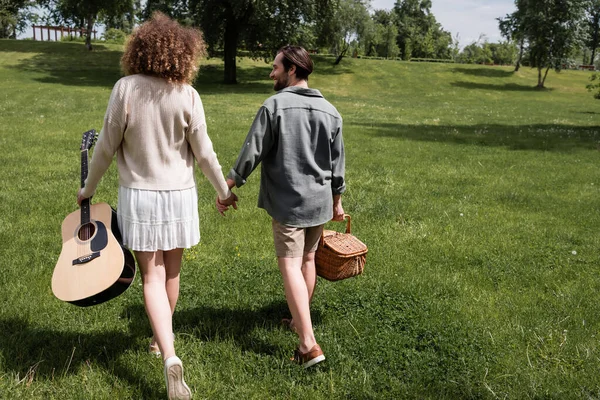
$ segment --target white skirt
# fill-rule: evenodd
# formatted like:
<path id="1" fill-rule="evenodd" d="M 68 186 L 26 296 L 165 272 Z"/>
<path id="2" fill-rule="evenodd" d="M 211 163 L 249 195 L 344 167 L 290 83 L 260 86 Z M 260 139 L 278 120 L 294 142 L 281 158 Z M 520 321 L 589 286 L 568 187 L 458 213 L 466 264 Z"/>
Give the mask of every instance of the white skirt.
<path id="1" fill-rule="evenodd" d="M 118 205 L 117 209 L 118 223 L 123 239 L 123 244 L 131 250 L 144 251 L 171 250 L 177 248 L 189 248 L 199 243 L 200 239 L 197 192 L 195 187 L 182 190 L 158 191 L 127 188 L 120 186 L 118 196 Z"/>

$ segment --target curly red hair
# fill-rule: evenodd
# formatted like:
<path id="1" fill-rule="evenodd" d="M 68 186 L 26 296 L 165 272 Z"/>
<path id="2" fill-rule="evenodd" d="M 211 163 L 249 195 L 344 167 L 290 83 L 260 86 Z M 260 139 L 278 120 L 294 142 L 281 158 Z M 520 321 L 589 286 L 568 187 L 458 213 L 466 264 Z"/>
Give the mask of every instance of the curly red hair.
<path id="1" fill-rule="evenodd" d="M 163 78 L 171 82 L 180 83 L 191 83 L 198 71 L 197 65 L 200 57 L 205 55 L 206 47 L 201 31 L 194 28 L 184 27 L 164 14 L 156 11 L 150 19 L 137 28 L 128 39 L 121 61 L 121 66 L 125 75 L 140 74 L 150 75 Z"/>

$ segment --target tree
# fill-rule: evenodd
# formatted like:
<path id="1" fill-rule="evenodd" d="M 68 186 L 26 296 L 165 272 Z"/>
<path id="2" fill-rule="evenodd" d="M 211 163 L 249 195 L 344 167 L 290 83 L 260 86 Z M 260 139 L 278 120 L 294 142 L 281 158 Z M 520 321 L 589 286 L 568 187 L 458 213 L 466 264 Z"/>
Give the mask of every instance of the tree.
<path id="1" fill-rule="evenodd" d="M 513 64 L 515 60 L 517 51 L 516 46 L 514 43 L 506 41 L 507 42 L 493 43 L 489 43 L 487 44 L 491 52 L 491 57 L 494 64 L 502 65 Z"/>
<path id="2" fill-rule="evenodd" d="M 432 4 L 431 0 L 396 0 L 393 11 L 396 15 L 395 21 L 398 27 L 397 43 L 402 53 L 402 57 L 408 61 L 411 57 L 426 58 L 450 58 L 452 51 L 452 38 L 449 32 L 444 31 L 431 12 L 431 8 Z"/>
<path id="3" fill-rule="evenodd" d="M 368 56 L 379 56 L 387 58 L 394 58 L 398 56 L 400 51 L 397 45 L 396 40 L 398 34 L 397 27 L 394 20 L 395 16 L 393 12 L 386 10 L 375 10 L 371 17 L 361 22 L 361 33 L 359 37 L 359 44 L 364 50 L 364 54 Z"/>
<path id="4" fill-rule="evenodd" d="M 515 65 L 515 72 L 517 72 L 520 68 L 524 53 L 525 45 L 525 38 L 524 23 L 523 25 L 526 9 L 526 0 L 516 0 L 517 10 L 511 14 L 506 15 L 504 18 L 496 18 L 499 22 L 499 28 L 501 33 L 508 41 L 512 41 L 519 44 L 519 53 Z"/>
<path id="5" fill-rule="evenodd" d="M 600 100 L 600 75 L 596 73 L 594 73 L 590 78 L 591 83 L 586 86 L 587 90 L 591 92 L 593 91 L 594 93 L 594 98 Z"/>
<path id="6" fill-rule="evenodd" d="M 600 0 L 590 0 L 588 4 L 587 10 L 587 24 L 589 32 L 586 42 L 587 47 L 591 50 L 590 64 L 594 64 L 595 61 L 596 51 L 600 44 Z"/>
<path id="7" fill-rule="evenodd" d="M 24 31 L 30 21 L 35 21 L 36 15 L 30 11 L 30 8 L 34 6 L 35 2 L 32 0 L 0 0 L 0 38 L 7 38 L 16 39 L 17 33 Z"/>
<path id="8" fill-rule="evenodd" d="M 339 0 L 334 10 L 333 20 L 329 22 L 332 27 L 330 34 L 330 45 L 333 53 L 338 56 L 334 64 L 338 64 L 346 54 L 350 46 L 351 40 L 356 37 L 360 38 L 363 34 L 371 18 L 368 11 L 371 0 Z"/>
<path id="9" fill-rule="evenodd" d="M 285 44 L 292 43 L 305 44 L 307 30 L 303 27 L 315 23 L 319 12 L 325 13 L 330 6 L 331 0 L 216 0 L 189 0 L 189 9 L 192 20 L 202 28 L 206 40 L 209 46 L 209 52 L 214 55 L 219 54 L 221 50 L 224 61 L 224 83 L 237 83 L 236 60 L 238 49 L 242 44 L 251 56 L 260 57 L 272 56 L 275 50 Z"/>
<path id="10" fill-rule="evenodd" d="M 86 47 L 90 50 L 92 50 L 91 40 L 93 28 L 99 17 L 106 17 L 108 18 L 125 14 L 133 9 L 133 0 L 42 0 L 39 2 L 50 11 L 52 19 L 58 23 L 74 24 L 76 27 L 85 28 L 86 34 Z"/>
<path id="11" fill-rule="evenodd" d="M 134 27 L 141 17 L 143 11 L 141 7 L 141 0 L 133 0 L 130 7 L 125 7 L 124 13 L 114 14 L 104 14 L 99 20 L 104 24 L 106 32 L 112 29 L 121 31 L 124 33 L 131 33 Z"/>
<path id="12" fill-rule="evenodd" d="M 551 67 L 560 72 L 563 64 L 571 51 L 582 43 L 584 31 L 582 23 L 587 0 L 517 0 L 516 4 L 519 12 L 518 29 L 522 34 L 527 43 L 532 67 L 536 67 L 538 71 L 538 88 L 544 88 L 546 78 Z"/>
<path id="13" fill-rule="evenodd" d="M 138 12 L 140 20 L 149 20 L 154 12 L 159 11 L 168 16 L 176 20 L 180 23 L 188 26 L 194 23 L 191 7 L 191 3 L 187 0 L 145 0 L 145 6 Z M 139 2 L 141 0 L 135 0 Z"/>

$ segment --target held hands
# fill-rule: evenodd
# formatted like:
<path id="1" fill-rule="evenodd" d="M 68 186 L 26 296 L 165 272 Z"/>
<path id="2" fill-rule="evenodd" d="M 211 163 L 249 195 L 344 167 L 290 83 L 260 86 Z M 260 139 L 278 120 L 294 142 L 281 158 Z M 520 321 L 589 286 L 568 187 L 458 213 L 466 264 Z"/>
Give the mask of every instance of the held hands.
<path id="1" fill-rule="evenodd" d="M 230 196 L 225 200 L 221 201 L 217 195 L 216 202 L 216 207 L 220 214 L 224 216 L 226 211 L 229 209 L 229 206 L 233 206 L 233 208 L 237 210 L 237 205 L 238 197 L 232 192 Z"/>

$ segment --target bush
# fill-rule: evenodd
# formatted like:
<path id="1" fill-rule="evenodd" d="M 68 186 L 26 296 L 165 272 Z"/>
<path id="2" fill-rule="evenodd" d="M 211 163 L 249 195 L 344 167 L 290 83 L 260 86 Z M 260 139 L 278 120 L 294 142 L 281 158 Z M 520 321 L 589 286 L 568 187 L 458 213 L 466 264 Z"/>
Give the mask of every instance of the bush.
<path id="1" fill-rule="evenodd" d="M 586 87 L 588 91 L 593 92 L 594 92 L 594 98 L 599 99 L 600 101 L 600 83 L 597 81 L 600 81 L 600 76 L 598 73 L 594 73 L 589 78 L 593 83 L 588 84 Z"/>
<path id="2" fill-rule="evenodd" d="M 448 63 L 453 63 L 456 62 L 452 59 L 441 59 L 423 58 L 410 58 L 409 62 L 429 62 Z"/>
<path id="3" fill-rule="evenodd" d="M 127 34 L 123 31 L 119 29 L 111 28 L 107 30 L 102 34 L 102 40 L 103 40 L 109 43 L 120 44 L 124 44 Z"/>

